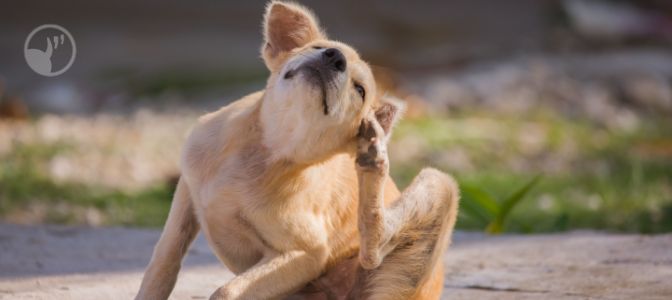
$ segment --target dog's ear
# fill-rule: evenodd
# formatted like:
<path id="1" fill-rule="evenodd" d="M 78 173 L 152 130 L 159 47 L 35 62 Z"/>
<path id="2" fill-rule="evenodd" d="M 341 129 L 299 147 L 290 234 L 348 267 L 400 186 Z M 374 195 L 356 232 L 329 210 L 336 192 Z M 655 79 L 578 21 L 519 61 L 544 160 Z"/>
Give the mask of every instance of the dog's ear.
<path id="1" fill-rule="evenodd" d="M 387 136 L 389 136 L 393 127 L 400 119 L 404 112 L 406 107 L 404 102 L 402 100 L 389 96 L 383 96 L 380 100 L 379 104 L 374 107 L 374 114 L 376 119 L 381 126 Z"/>
<path id="2" fill-rule="evenodd" d="M 391 135 L 392 129 L 404 113 L 405 109 L 405 105 L 401 100 L 387 96 L 383 96 L 380 100 L 373 108 L 369 116 L 364 119 L 360 125 L 358 135 L 360 137 L 372 137 L 380 134 L 384 134 L 384 139 L 387 140 Z M 380 126 L 370 124 L 375 122 Z M 381 132 L 378 134 L 374 133 L 377 131 Z M 380 129 L 375 129 L 377 127 Z"/>
<path id="3" fill-rule="evenodd" d="M 265 40 L 261 50 L 263 59 L 270 70 L 273 71 L 277 69 L 287 57 L 287 53 L 296 48 L 301 47 L 312 41 L 325 38 L 325 34 L 321 30 L 316 19 L 310 10 L 298 4 L 275 1 L 268 3 L 264 19 L 264 36 Z"/>

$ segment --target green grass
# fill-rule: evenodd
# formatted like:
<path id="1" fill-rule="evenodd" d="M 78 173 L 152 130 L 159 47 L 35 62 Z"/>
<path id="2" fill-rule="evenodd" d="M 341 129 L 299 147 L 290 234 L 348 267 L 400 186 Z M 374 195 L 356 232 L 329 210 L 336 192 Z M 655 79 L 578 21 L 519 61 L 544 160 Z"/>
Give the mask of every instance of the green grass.
<path id="1" fill-rule="evenodd" d="M 448 116 L 435 116 L 403 121 L 396 129 L 390 149 L 392 157 L 391 173 L 402 189 L 424 166 L 433 166 L 455 175 L 462 188 L 463 196 L 458 228 L 493 232 L 549 232 L 580 229 L 652 233 L 672 232 L 672 121 L 659 118 L 642 118 L 640 126 L 633 130 L 617 130 L 584 120 L 565 117 L 545 111 L 534 112 L 522 117 L 489 113 L 484 111 L 468 111 Z M 46 211 L 41 217 L 44 222 L 75 224 L 87 223 L 86 210 L 96 210 L 101 216 L 103 225 L 161 226 L 166 219 L 174 187 L 169 183 L 151 185 L 132 191 L 76 182 L 60 181 L 50 177 L 47 166 L 55 156 L 77 150 L 78 145 L 66 140 L 51 142 L 13 143 L 9 151 L 0 156 L 0 217 L 7 218 L 22 212 Z"/>
<path id="2" fill-rule="evenodd" d="M 74 146 L 63 142 L 57 142 L 50 144 L 15 144 L 13 150 L 0 161 L 0 215 L 6 216 L 19 211 L 29 212 L 37 207 L 46 207 L 46 214 L 37 217 L 48 223 L 75 224 L 86 223 L 85 216 L 87 209 L 93 209 L 102 215 L 102 225 L 161 226 L 167 216 L 173 191 L 172 187 L 167 184 L 147 187 L 141 191 L 130 192 L 102 187 L 69 182 L 58 182 L 46 175 L 44 168 L 44 163 L 57 154 L 70 150 Z"/>
<path id="3" fill-rule="evenodd" d="M 419 136 L 421 141 L 426 141 L 421 155 L 411 160 L 392 162 L 393 177 L 404 187 L 424 165 L 433 165 L 453 174 L 463 188 L 463 201 L 458 228 L 466 229 L 499 231 L 491 222 L 497 208 L 504 201 L 498 200 L 496 205 L 482 205 L 482 199 L 503 199 L 540 174 L 544 178 L 510 209 L 510 213 L 501 222 L 507 231 L 524 232 L 548 232 L 575 229 L 592 229 L 648 233 L 672 231 L 672 124 L 667 120 L 643 119 L 640 128 L 631 132 L 611 129 L 585 121 L 560 117 L 542 111 L 525 117 L 491 115 L 481 112 L 470 112 L 455 116 L 404 121 L 399 127 L 395 140 L 401 144 L 406 136 Z M 468 158 L 468 167 L 455 166 L 435 158 L 442 153 L 457 150 Z M 542 140 L 535 151 L 528 151 L 521 142 L 531 128 L 541 132 Z M 473 206 L 486 208 L 486 213 L 474 211 Z"/>

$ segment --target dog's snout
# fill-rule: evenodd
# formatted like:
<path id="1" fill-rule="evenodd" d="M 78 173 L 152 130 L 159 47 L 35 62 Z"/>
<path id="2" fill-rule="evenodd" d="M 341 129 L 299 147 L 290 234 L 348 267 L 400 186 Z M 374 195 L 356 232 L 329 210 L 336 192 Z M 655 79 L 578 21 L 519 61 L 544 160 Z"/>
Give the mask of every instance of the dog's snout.
<path id="1" fill-rule="evenodd" d="M 323 59 L 326 63 L 328 65 L 341 72 L 345 71 L 347 65 L 345 57 L 341 51 L 335 48 L 330 48 L 323 51 L 322 54 Z"/>

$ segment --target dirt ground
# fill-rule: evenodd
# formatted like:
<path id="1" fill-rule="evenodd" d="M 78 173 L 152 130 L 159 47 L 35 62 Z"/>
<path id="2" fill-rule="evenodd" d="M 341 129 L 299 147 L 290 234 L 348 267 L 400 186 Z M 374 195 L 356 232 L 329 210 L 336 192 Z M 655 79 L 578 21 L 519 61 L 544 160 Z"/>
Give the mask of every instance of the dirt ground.
<path id="1" fill-rule="evenodd" d="M 458 232 L 445 258 L 447 269 L 443 299 L 672 299 L 672 235 L 618 235 L 592 232 L 577 232 L 549 235 L 508 235 L 492 237 L 479 234 Z M 131 299 L 138 288 L 143 270 L 161 231 L 144 229 L 67 227 L 59 226 L 25 226 L 0 224 L 0 299 Z M 190 251 L 171 299 L 206 299 L 213 290 L 232 276 L 211 253 L 204 239 L 200 236 Z"/>

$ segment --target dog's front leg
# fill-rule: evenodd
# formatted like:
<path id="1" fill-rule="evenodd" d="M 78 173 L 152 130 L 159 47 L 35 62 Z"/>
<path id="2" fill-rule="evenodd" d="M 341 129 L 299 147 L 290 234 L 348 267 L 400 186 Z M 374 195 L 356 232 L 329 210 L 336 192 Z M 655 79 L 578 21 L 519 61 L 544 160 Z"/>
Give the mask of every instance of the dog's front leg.
<path id="1" fill-rule="evenodd" d="M 393 230 L 386 222 L 384 202 L 384 189 L 389 170 L 389 161 L 387 156 L 385 132 L 378 122 L 370 119 L 363 122 L 358 140 L 358 149 L 356 162 L 359 186 L 358 228 L 360 232 L 360 264 L 366 269 L 371 269 L 379 266 L 386 253 L 381 253 L 382 247 L 391 237 Z"/>
<path id="2" fill-rule="evenodd" d="M 316 247 L 316 249 L 305 251 L 300 250 L 268 254 L 258 263 L 255 266 L 236 277 L 213 293 L 210 298 L 211 300 L 218 299 L 277 299 L 288 295 L 304 285 L 311 280 L 319 276 L 323 269 L 326 263 L 327 254 L 326 247 Z"/>
<path id="3" fill-rule="evenodd" d="M 189 189 L 184 179 L 180 178 L 174 196 L 169 215 L 162 234 L 156 246 L 150 262 L 147 268 L 139 291 L 136 297 L 137 300 L 150 299 L 167 299 L 171 292 L 176 282 L 183 258 L 199 230 L 199 225 L 193 210 L 193 204 L 190 195 Z"/>

